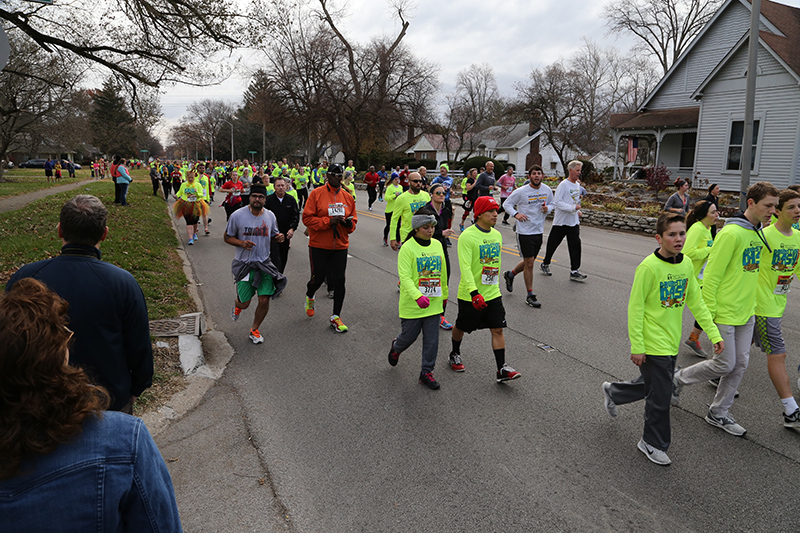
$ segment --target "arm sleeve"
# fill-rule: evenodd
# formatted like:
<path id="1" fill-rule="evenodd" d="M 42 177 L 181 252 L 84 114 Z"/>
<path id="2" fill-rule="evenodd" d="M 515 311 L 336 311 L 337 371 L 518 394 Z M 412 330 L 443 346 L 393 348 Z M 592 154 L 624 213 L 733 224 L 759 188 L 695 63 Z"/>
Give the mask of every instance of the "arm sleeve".
<path id="1" fill-rule="evenodd" d="M 458 241 L 458 258 L 461 278 L 460 283 L 464 285 L 466 292 L 470 293 L 478 289 L 473 276 L 472 268 L 471 268 L 474 252 L 472 244 L 469 238 L 464 238 L 462 234 Z"/>
<path id="2" fill-rule="evenodd" d="M 699 284 L 694 276 L 690 274 L 688 282 L 686 302 L 692 314 L 713 343 L 721 342 L 722 338 L 702 297 Z"/>
<path id="3" fill-rule="evenodd" d="M 697 224 L 703 224 L 699 221 L 695 223 L 687 234 L 686 241 L 684 248 L 684 254 L 693 261 L 697 261 L 706 260 L 712 247 L 707 246 L 707 242 L 701 240 L 703 232 L 698 230 L 692 231 L 690 230 Z M 703 246 L 698 246 L 702 242 Z"/>
<path id="4" fill-rule="evenodd" d="M 412 301 L 416 301 L 422 294 L 419 290 L 415 279 L 416 269 L 414 265 L 415 256 L 410 246 L 402 246 L 398 255 L 398 273 L 400 284 L 401 292 L 409 297 Z"/>
<path id="5" fill-rule="evenodd" d="M 512 217 L 513 217 L 517 214 L 517 210 L 515 208 L 516 204 L 519 200 L 519 198 L 522 195 L 518 192 L 523 189 L 515 189 L 507 198 L 503 206 L 504 210 Z"/>
<path id="6" fill-rule="evenodd" d="M 738 240 L 733 232 L 720 232 L 717 236 L 710 252 L 708 262 L 704 271 L 704 276 L 702 294 L 705 303 L 711 315 L 712 319 L 716 316 L 716 293 L 730 261 L 733 260 L 732 254 L 736 246 Z"/>
<path id="7" fill-rule="evenodd" d="M 390 240 L 394 240 L 397 236 L 398 224 L 400 220 L 401 216 L 401 212 L 405 204 L 402 199 L 402 194 L 395 199 L 394 208 L 391 219 L 389 236 Z"/>
<path id="8" fill-rule="evenodd" d="M 345 231 L 349 234 L 351 234 L 355 231 L 358 219 L 357 216 L 355 201 L 351 196 L 347 201 L 349 214 L 346 216 L 352 216 L 352 224 L 348 227 L 344 227 Z"/>
<path id="9" fill-rule="evenodd" d="M 330 217 L 324 216 L 317 216 L 318 208 L 318 203 L 320 195 L 314 195 L 312 194 L 307 201 L 303 210 L 302 219 L 305 226 L 312 230 L 318 231 L 322 231 L 330 228 Z"/>
<path id="10" fill-rule="evenodd" d="M 556 190 L 554 200 L 555 207 L 562 211 L 573 213 L 577 211 L 575 203 L 569 193 L 568 187 L 559 185 Z"/>
<path id="11" fill-rule="evenodd" d="M 631 354 L 645 354 L 644 331 L 644 318 L 646 299 L 648 292 L 653 290 L 654 276 L 648 267 L 640 264 L 636 270 L 634 279 L 629 299 L 628 310 L 628 333 L 631 346 Z"/>
<path id="12" fill-rule="evenodd" d="M 547 193 L 546 205 L 547 209 L 547 213 L 550 213 L 554 211 L 555 207 L 554 200 L 554 196 L 552 190 L 549 190 Z"/>

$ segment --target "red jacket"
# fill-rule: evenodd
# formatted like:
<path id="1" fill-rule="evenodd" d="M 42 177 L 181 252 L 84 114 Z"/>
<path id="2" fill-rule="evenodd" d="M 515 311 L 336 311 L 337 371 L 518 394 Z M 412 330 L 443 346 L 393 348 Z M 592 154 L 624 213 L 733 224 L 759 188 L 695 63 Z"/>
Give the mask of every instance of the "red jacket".
<path id="1" fill-rule="evenodd" d="M 376 172 L 370 172 L 366 174 L 364 178 L 364 182 L 369 186 L 376 187 L 379 181 L 380 177 Z"/>
<path id="2" fill-rule="evenodd" d="M 349 234 L 355 231 L 357 220 L 355 201 L 350 193 L 341 187 L 337 190 L 326 184 L 312 190 L 305 205 L 302 216 L 303 223 L 309 229 L 309 246 L 314 248 L 331 249 L 346 249 L 349 245 Z M 352 225 L 348 228 L 341 225 L 330 226 L 330 217 L 338 211 L 342 211 L 345 217 L 352 217 Z"/>

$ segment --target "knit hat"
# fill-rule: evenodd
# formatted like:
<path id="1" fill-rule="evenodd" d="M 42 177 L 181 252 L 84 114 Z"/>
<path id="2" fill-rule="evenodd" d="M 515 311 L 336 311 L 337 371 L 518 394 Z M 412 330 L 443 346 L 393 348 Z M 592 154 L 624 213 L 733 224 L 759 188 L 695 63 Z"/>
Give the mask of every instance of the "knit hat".
<path id="1" fill-rule="evenodd" d="M 434 215 L 424 214 L 416 214 L 412 216 L 412 230 L 415 230 L 428 224 L 436 224 L 436 218 Z"/>
<path id="2" fill-rule="evenodd" d="M 474 203 L 474 215 L 476 218 L 485 212 L 495 209 L 499 210 L 499 206 L 492 196 L 480 196 Z"/>
<path id="3" fill-rule="evenodd" d="M 250 188 L 250 194 L 262 194 L 267 197 L 267 190 L 265 186 L 256 184 L 257 185 L 252 185 Z"/>

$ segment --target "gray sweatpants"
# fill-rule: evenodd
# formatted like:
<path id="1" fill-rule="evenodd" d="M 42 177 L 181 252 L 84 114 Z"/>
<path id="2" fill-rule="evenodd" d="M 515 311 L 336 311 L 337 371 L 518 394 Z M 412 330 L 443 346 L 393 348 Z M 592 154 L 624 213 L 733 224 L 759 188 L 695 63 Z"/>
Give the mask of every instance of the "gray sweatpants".
<path id="1" fill-rule="evenodd" d="M 725 344 L 723 352 L 709 359 L 680 370 L 676 374 L 676 382 L 682 385 L 687 385 L 719 377 L 720 381 L 716 394 L 710 406 L 710 412 L 716 416 L 726 416 L 734 401 L 734 398 L 748 364 L 750 347 L 753 339 L 754 317 L 751 317 L 745 324 L 736 326 L 717 324 L 721 336 Z"/>
<path id="2" fill-rule="evenodd" d="M 402 353 L 415 342 L 421 330 L 423 337 L 421 373 L 433 372 L 438 352 L 440 315 L 429 316 L 429 317 L 413 319 L 401 319 L 401 331 L 394 343 L 394 348 L 398 353 Z"/>
<path id="3" fill-rule="evenodd" d="M 644 362 L 640 368 L 641 375 L 632 381 L 624 382 L 613 382 L 608 393 L 615 404 L 620 405 L 645 399 L 644 425 L 643 438 L 646 443 L 656 448 L 666 452 L 671 443 L 670 404 L 673 388 L 672 378 L 675 366 L 675 356 L 653 356 L 647 355 Z"/>

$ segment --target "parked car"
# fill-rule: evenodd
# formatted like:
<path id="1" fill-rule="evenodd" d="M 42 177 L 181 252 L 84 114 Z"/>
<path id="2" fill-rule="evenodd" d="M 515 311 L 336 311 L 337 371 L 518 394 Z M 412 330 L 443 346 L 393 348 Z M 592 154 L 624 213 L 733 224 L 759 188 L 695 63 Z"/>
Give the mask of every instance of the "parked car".
<path id="1" fill-rule="evenodd" d="M 39 168 L 43 170 L 46 159 L 32 159 L 27 161 L 20 164 L 18 168 Z"/>

